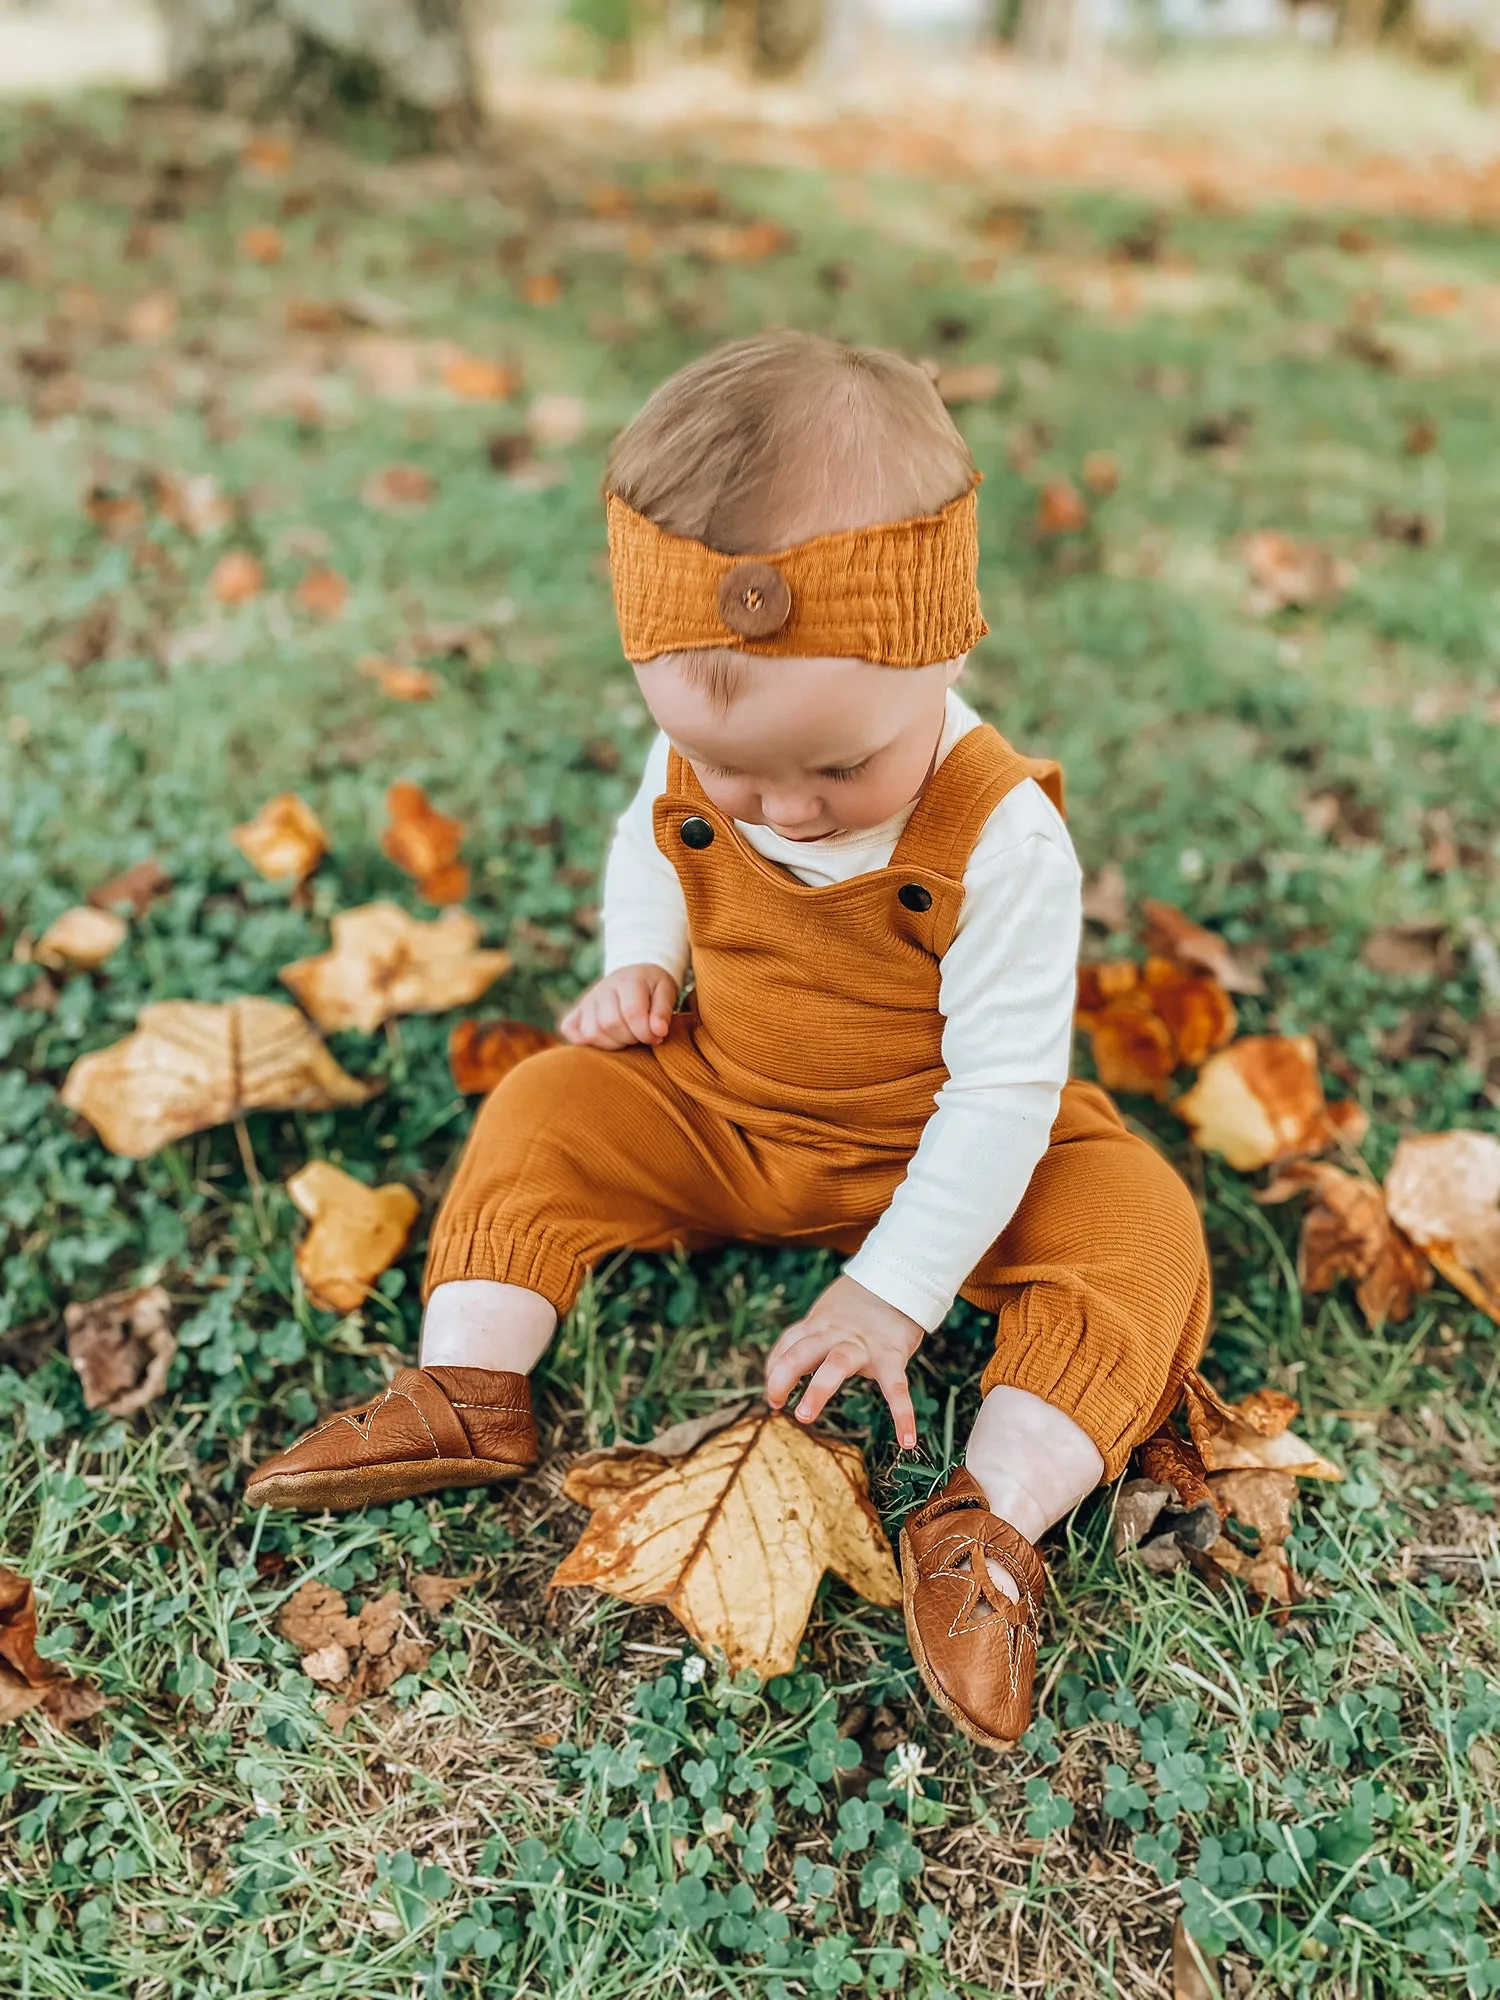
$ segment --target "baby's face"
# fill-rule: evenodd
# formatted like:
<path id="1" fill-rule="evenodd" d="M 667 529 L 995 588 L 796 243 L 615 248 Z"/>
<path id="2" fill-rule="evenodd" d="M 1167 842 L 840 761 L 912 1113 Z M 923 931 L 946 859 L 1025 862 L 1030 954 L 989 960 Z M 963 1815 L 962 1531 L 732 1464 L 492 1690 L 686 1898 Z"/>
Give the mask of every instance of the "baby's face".
<path id="1" fill-rule="evenodd" d="M 920 669 L 892 669 L 850 659 L 746 657 L 743 681 L 726 713 L 667 658 L 636 669 L 643 696 L 662 730 L 690 764 L 712 803 L 733 820 L 766 826 L 789 839 L 811 840 L 879 825 L 917 798 L 930 772 L 943 724 L 945 692 L 961 671 L 962 660 Z"/>

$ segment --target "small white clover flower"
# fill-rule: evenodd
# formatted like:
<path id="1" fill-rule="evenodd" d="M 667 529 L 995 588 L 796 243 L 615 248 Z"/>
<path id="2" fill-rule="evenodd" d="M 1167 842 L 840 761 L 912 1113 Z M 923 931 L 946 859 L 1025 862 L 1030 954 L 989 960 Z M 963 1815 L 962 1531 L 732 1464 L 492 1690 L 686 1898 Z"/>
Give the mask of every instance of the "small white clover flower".
<path id="1" fill-rule="evenodd" d="M 895 1747 L 889 1772 L 889 1781 L 910 1793 L 914 1792 L 919 1785 L 926 1766 L 926 1752 L 920 1745 L 906 1740 Z"/>
<path id="2" fill-rule="evenodd" d="M 685 1686 L 695 1685 L 704 1679 L 708 1663 L 700 1656 L 685 1656 L 681 1662 L 680 1677 Z"/>

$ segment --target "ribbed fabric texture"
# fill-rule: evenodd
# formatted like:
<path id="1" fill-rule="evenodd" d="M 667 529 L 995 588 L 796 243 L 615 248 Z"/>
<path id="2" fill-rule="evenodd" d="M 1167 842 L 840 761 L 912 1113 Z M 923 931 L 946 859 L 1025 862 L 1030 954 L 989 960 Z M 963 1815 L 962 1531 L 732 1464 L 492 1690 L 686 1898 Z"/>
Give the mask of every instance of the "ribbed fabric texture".
<path id="1" fill-rule="evenodd" d="M 611 493 L 606 504 L 610 569 L 623 650 L 628 660 L 642 663 L 670 651 L 725 647 L 750 654 L 810 657 L 852 657 L 887 666 L 918 667 L 959 658 L 987 632 L 977 591 L 977 503 L 973 490 L 934 515 L 820 537 L 785 550 L 752 556 L 725 555 L 700 542 L 671 535 Z M 746 562 L 766 563 L 777 570 L 790 590 L 791 608 L 785 625 L 769 638 L 749 639 L 725 623 L 718 609 L 718 585 L 727 572 Z"/>
<path id="2" fill-rule="evenodd" d="M 682 879 L 692 932 L 696 996 L 659 1049 L 552 1049 L 517 1066 L 485 1104 L 433 1233 L 424 1291 L 456 1278 L 484 1278 L 526 1285 L 566 1311 L 589 1268 L 619 1248 L 694 1248 L 733 1239 L 857 1248 L 901 1181 L 942 1080 L 939 963 L 957 923 L 967 856 L 987 815 L 1013 785 L 1033 775 L 1057 796 L 1055 770 L 1018 756 L 991 728 L 972 730 L 940 765 L 885 870 L 812 889 L 751 851 L 678 759 L 656 810 L 658 838 Z M 1110 1479 L 1171 1407 L 1206 1338 L 1210 1280 L 1201 1224 L 1187 1186 L 1148 1144 L 1126 1131 L 1111 1101 L 1092 1084 L 1069 1083 L 1047 1152 L 1009 1226 L 962 1291 L 997 1318 L 996 1349 L 982 1384 L 1024 1387 L 1068 1413 L 1098 1444 Z M 680 839 L 684 819 L 707 819 L 714 839 L 695 848 Z"/>

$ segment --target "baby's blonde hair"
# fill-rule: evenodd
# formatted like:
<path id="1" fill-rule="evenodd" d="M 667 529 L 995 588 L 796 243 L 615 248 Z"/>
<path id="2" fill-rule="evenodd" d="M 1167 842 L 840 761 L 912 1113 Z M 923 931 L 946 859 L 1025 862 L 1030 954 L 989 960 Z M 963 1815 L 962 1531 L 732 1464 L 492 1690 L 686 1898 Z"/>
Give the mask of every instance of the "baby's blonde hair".
<path id="1" fill-rule="evenodd" d="M 666 531 L 731 555 L 772 553 L 813 537 L 935 513 L 971 488 L 976 473 L 967 447 L 925 371 L 895 354 L 796 331 L 777 331 L 732 342 L 687 365 L 662 384 L 612 445 L 604 487 Z M 744 656 L 726 648 L 663 655 L 723 709 L 731 705 L 747 667 Z"/>

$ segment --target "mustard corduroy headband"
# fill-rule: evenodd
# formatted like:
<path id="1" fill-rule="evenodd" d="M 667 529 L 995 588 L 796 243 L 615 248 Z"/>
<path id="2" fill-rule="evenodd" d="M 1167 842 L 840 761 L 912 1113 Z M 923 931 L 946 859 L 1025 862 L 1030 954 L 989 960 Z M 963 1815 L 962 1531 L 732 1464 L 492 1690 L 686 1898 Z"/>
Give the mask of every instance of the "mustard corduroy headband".
<path id="1" fill-rule="evenodd" d="M 615 603 L 625 656 L 636 664 L 676 651 L 725 647 L 753 654 L 856 658 L 891 667 L 921 667 L 951 660 L 967 652 L 987 631 L 977 591 L 977 504 L 973 489 L 934 515 L 819 537 L 763 556 L 732 556 L 664 531 L 612 493 L 607 498 L 608 546 Z"/>

